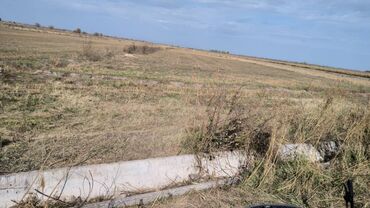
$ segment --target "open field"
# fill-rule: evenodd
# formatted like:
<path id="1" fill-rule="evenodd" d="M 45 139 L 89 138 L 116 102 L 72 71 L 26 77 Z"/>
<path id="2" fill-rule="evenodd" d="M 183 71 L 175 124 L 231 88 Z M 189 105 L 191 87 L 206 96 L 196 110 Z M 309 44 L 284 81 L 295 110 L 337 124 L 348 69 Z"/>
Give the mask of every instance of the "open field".
<path id="1" fill-rule="evenodd" d="M 0 22 L 0 142 L 0 173 L 7 173 L 88 164 L 138 159 L 209 150 L 189 139 L 195 129 L 204 126 L 210 119 L 210 108 L 227 105 L 218 99 L 231 100 L 237 93 L 243 116 L 247 114 L 253 125 L 262 124 L 262 120 L 272 117 L 277 119 L 263 127 L 273 129 L 268 133 L 281 142 L 311 142 L 329 135 L 330 131 L 339 138 L 351 139 L 355 134 L 361 151 L 365 148 L 362 160 L 353 166 L 346 164 L 341 169 L 349 168 L 340 179 L 328 174 L 328 178 L 335 178 L 337 183 L 354 174 L 369 176 L 368 144 L 362 145 L 362 141 L 370 141 L 367 132 L 369 117 L 370 85 L 369 73 L 338 70 L 330 68 L 229 55 L 129 40 L 80 34 L 64 31 L 25 27 Z M 182 203 L 187 203 L 187 207 L 202 207 L 208 205 L 213 207 L 240 206 L 244 203 L 243 198 L 249 194 L 247 190 L 239 187 L 221 193 L 217 190 L 195 195 L 197 203 L 193 206 L 187 197 L 159 203 L 158 207 L 184 207 Z M 261 181 L 272 184 L 275 180 L 267 181 L 271 173 L 263 171 L 263 177 L 256 186 L 256 181 L 246 180 L 243 184 L 260 187 Z M 293 125 L 296 120 L 303 123 L 294 134 L 287 134 L 281 126 Z M 220 197 L 222 201 L 209 202 L 215 194 L 239 196 L 233 200 Z M 220 109 L 219 122 L 225 121 L 228 113 Z M 369 186 L 369 180 L 362 180 L 361 191 Z M 274 198 L 270 201 L 290 201 L 285 198 Z M 366 195 L 361 195 L 362 205 L 366 203 Z M 290 182 L 285 187 L 293 186 L 298 181 Z M 339 198 L 333 198 L 329 203 L 335 203 Z M 317 169 L 308 165 L 314 174 Z M 305 124 L 313 128 L 305 130 Z M 306 111 L 310 116 L 299 114 Z M 299 119 L 293 120 L 297 114 Z"/>

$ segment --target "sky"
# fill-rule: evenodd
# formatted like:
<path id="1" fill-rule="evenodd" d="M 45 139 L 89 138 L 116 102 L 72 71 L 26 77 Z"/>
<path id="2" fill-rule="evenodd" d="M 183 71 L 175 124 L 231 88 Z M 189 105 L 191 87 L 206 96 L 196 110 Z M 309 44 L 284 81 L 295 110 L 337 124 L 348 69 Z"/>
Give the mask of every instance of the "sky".
<path id="1" fill-rule="evenodd" d="M 237 54 L 310 63 L 359 70 L 370 70 L 370 0 L 224 0 L 31 0 L 0 0 L 0 18 L 7 20 L 33 24 L 37 22 L 45 26 L 51 25 L 58 28 L 73 29 L 78 27 L 87 32 L 99 32 L 109 35 L 194 48 L 222 50 Z"/>

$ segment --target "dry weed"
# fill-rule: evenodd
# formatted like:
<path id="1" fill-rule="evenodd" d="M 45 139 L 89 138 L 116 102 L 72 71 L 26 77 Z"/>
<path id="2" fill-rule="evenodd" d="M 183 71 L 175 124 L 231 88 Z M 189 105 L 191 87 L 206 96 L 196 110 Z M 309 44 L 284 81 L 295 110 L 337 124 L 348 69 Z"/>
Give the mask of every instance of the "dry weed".
<path id="1" fill-rule="evenodd" d="M 358 103 L 340 96 L 333 96 L 329 97 L 321 103 L 314 106 L 297 106 L 281 105 L 273 107 L 274 111 L 269 117 L 264 111 L 258 112 L 262 109 L 266 111 L 266 107 L 249 111 L 241 102 L 238 106 L 239 113 L 231 116 L 227 113 L 233 110 L 226 103 L 233 103 L 225 95 L 221 94 L 217 98 L 216 105 L 213 104 L 215 99 L 210 100 L 212 110 L 209 116 L 209 121 L 203 126 L 191 129 L 189 138 L 185 143 L 185 148 L 189 148 L 195 152 L 208 152 L 224 150 L 242 149 L 257 156 L 257 160 L 245 174 L 241 187 L 248 187 L 277 196 L 287 202 L 306 207 L 334 207 L 342 205 L 343 201 L 338 199 L 342 197 L 343 183 L 349 179 L 354 179 L 356 197 L 355 201 L 358 207 L 365 207 L 370 206 L 368 199 L 370 196 L 367 190 L 370 185 L 370 156 L 369 152 L 370 142 L 370 109 L 368 104 Z M 276 149 L 279 145 L 289 143 L 306 143 L 314 145 L 319 149 L 328 142 L 334 143 L 338 148 L 335 152 L 328 155 L 324 160 L 329 164 L 325 168 L 321 165 L 308 162 L 304 157 L 293 161 L 281 161 L 276 156 Z M 258 117 L 263 118 L 261 123 L 256 122 Z M 260 102 L 270 102 L 267 98 Z M 229 111 L 225 110 L 226 105 Z"/>

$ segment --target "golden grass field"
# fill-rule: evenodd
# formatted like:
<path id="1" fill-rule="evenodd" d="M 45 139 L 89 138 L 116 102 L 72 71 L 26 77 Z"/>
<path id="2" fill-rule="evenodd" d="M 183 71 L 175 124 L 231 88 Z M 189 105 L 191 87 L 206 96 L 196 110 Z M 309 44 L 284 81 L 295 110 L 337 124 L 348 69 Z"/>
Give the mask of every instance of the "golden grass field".
<path id="1" fill-rule="evenodd" d="M 256 118 L 250 123 L 259 123 L 258 118 L 273 116 L 281 118 L 274 121 L 276 125 L 269 124 L 274 138 L 280 138 L 279 142 L 290 141 L 310 141 L 321 136 L 340 122 L 345 126 L 345 119 L 353 118 L 337 109 L 347 109 L 351 112 L 369 115 L 370 85 L 369 73 L 263 59 L 210 52 L 108 37 L 98 37 L 58 30 L 17 25 L 3 22 L 0 26 L 0 138 L 2 146 L 0 150 L 0 174 L 85 164 L 100 163 L 182 154 L 194 150 L 186 141 L 194 128 L 204 126 L 209 120 L 210 101 L 221 95 L 228 99 L 237 93 L 241 103 L 249 109 L 249 118 Z M 160 207 L 226 207 L 241 206 L 253 196 L 243 188 L 237 187 L 228 191 L 214 190 L 154 204 Z M 326 114 L 322 123 L 316 122 L 308 134 L 296 131 L 295 137 L 288 138 L 281 127 L 285 125 L 288 120 L 302 112 L 314 112 L 318 115 Z M 127 53 L 127 48 L 134 45 L 138 47 L 160 48 L 152 53 Z M 333 110 L 327 114 L 315 110 L 328 102 L 328 96 Z M 369 174 L 370 164 L 366 158 L 360 164 L 363 169 L 358 170 L 359 174 Z M 349 123 L 354 125 L 358 123 L 367 128 L 367 116 L 363 122 L 362 117 Z M 347 131 L 338 131 L 338 135 L 354 135 L 355 130 L 351 131 L 343 127 Z M 272 201 L 287 201 L 301 203 L 276 196 Z M 334 198 L 326 203 L 332 204 L 339 203 L 340 199 Z M 370 206 L 366 202 L 366 195 L 362 195 L 362 205 Z M 365 181 L 365 188 L 369 186 L 369 181 Z M 222 113 L 220 121 L 227 114 Z M 220 194 L 219 200 L 213 199 Z M 263 172 L 267 178 L 269 173 Z M 315 200 L 316 205 L 321 203 Z"/>

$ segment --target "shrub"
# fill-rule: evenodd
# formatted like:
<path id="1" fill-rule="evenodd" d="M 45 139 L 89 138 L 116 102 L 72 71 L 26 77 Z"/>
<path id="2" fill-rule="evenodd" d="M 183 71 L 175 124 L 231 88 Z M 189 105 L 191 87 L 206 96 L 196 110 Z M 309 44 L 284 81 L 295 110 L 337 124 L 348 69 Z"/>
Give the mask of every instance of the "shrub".
<path id="1" fill-rule="evenodd" d="M 96 31 L 93 35 L 98 37 L 102 37 L 104 35 L 102 33 L 98 33 Z"/>
<path id="2" fill-rule="evenodd" d="M 207 123 L 197 127 L 188 129 L 189 137 L 183 143 L 184 148 L 193 152 L 202 152 L 209 153 L 214 151 L 242 149 L 243 145 L 243 141 L 241 140 L 246 132 L 244 130 L 245 116 L 240 115 L 241 107 L 237 101 L 238 92 L 237 91 L 233 97 L 228 97 L 224 91 L 218 91 L 208 102 L 208 107 L 207 112 L 208 118 Z"/>
<path id="3" fill-rule="evenodd" d="M 129 53 L 129 54 L 133 54 L 137 49 L 137 48 L 135 44 L 133 44 L 123 49 L 123 51 Z"/>
<path id="4" fill-rule="evenodd" d="M 188 137 L 184 143 L 184 148 L 193 152 L 212 152 L 237 149 L 242 150 L 250 154 L 254 161 L 243 175 L 242 188 L 259 190 L 263 193 L 269 193 L 288 202 L 305 207 L 338 207 L 343 202 L 336 200 L 342 197 L 343 182 L 353 178 L 356 196 L 356 203 L 358 207 L 366 207 L 370 194 L 368 190 L 370 168 L 369 164 L 370 156 L 370 109 L 368 105 L 343 98 L 337 98 L 329 97 L 322 103 L 302 109 L 300 106 L 276 105 L 270 112 L 266 106 L 260 108 L 252 107 L 250 111 L 242 101 L 235 96 L 230 98 L 223 93 L 211 98 L 208 105 L 208 122 L 201 126 L 188 130 Z M 276 154 L 276 148 L 285 143 L 307 143 L 319 148 L 323 143 L 331 141 L 339 145 L 338 152 L 328 159 L 327 167 L 317 163 L 312 163 L 303 158 L 298 158 L 292 161 L 281 161 Z M 258 100 L 263 105 L 264 97 Z M 272 100 L 266 100 L 270 106 Z"/>
<path id="5" fill-rule="evenodd" d="M 81 56 L 84 58 L 85 58 L 90 61 L 98 61 L 102 59 L 103 57 L 103 56 L 98 50 L 94 48 L 91 41 L 87 41 L 89 42 L 84 42 L 82 48 Z"/>
<path id="6" fill-rule="evenodd" d="M 162 49 L 160 47 L 156 47 L 145 45 L 135 45 L 135 43 L 132 43 L 134 44 L 128 46 L 123 49 L 124 52 L 131 54 L 141 54 L 145 55 L 154 53 Z"/>
<path id="7" fill-rule="evenodd" d="M 51 29 L 54 29 L 54 26 L 50 26 L 47 28 Z"/>
<path id="8" fill-rule="evenodd" d="M 38 23 L 35 23 L 36 28 L 37 27 L 41 27 L 42 26 Z"/>
<path id="9" fill-rule="evenodd" d="M 81 29 L 79 28 L 77 28 L 72 32 L 80 34 L 81 33 Z"/>

